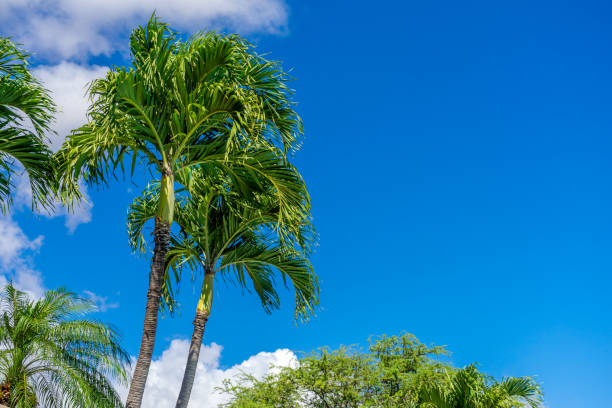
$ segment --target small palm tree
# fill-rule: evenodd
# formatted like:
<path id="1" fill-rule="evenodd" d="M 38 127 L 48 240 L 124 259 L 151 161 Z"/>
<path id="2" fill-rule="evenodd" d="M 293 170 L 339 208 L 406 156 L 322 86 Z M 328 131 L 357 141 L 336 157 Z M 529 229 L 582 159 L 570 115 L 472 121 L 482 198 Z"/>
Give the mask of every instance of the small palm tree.
<path id="1" fill-rule="evenodd" d="M 31 408 L 40 406 L 50 408 L 121 407 L 121 402 L 110 381 L 127 382 L 124 366 L 129 363 L 129 357 L 120 346 L 117 332 L 110 326 L 84 317 L 94 308 L 92 304 L 62 289 L 47 292 L 42 299 L 33 301 L 9 284 L 2 291 L 0 298 L 1 313 L 0 328 L 0 376 L 2 383 L 1 403 L 14 408 Z"/>
<path id="2" fill-rule="evenodd" d="M 27 66 L 28 55 L 7 38 L 0 37 L 0 211 L 6 212 L 12 201 L 11 193 L 13 186 L 12 178 L 17 170 L 16 161 L 28 173 L 33 199 L 33 207 L 39 206 L 48 207 L 50 203 L 50 188 L 53 175 L 49 149 L 44 134 L 49 130 L 56 108 L 47 91 L 30 73 Z"/>
<path id="3" fill-rule="evenodd" d="M 291 194 L 283 180 L 261 168 L 258 161 L 245 156 L 246 147 L 253 145 L 265 146 L 283 156 L 296 149 L 301 131 L 301 121 L 294 111 L 286 76 L 278 63 L 268 61 L 256 55 L 250 45 L 236 36 L 224 36 L 214 33 L 196 34 L 183 43 L 175 33 L 153 16 L 146 26 L 135 29 L 130 38 L 132 68 L 112 68 L 105 78 L 94 81 L 89 88 L 92 104 L 88 113 L 90 122 L 71 134 L 57 156 L 59 185 L 63 200 L 69 201 L 79 196 L 78 181 L 81 177 L 90 185 L 105 186 L 118 170 L 134 174 L 137 168 L 161 182 L 153 234 L 155 243 L 151 267 L 141 346 L 126 404 L 128 408 L 140 407 L 151 361 L 156 334 L 158 312 L 176 196 L 182 191 L 189 195 L 188 186 L 176 185 L 175 178 L 200 166 L 215 166 L 233 178 L 235 183 L 248 187 L 239 177 L 245 173 L 256 172 L 269 178 L 282 205 L 279 221 L 295 208 L 285 204 Z"/>
<path id="4" fill-rule="evenodd" d="M 453 372 L 449 385 L 433 385 L 425 386 L 419 398 L 420 402 L 419 408 L 524 408 L 528 407 L 537 408 L 542 406 L 542 393 L 539 385 L 529 377 L 508 377 L 499 382 L 479 372 L 473 364 Z"/>
<path id="5" fill-rule="evenodd" d="M 176 203 L 175 219 L 181 230 L 173 239 L 168 255 L 167 271 L 174 270 L 174 279 L 178 284 L 183 268 L 203 271 L 204 277 L 193 324 L 194 328 L 185 371 L 176 407 L 187 408 L 194 381 L 205 326 L 210 316 L 213 299 L 213 289 L 216 275 L 232 280 L 244 287 L 250 282 L 267 313 L 280 306 L 274 280 L 275 273 L 280 274 L 284 282 L 291 281 L 296 297 L 296 318 L 307 319 L 318 305 L 318 286 L 316 277 L 307 256 L 315 236 L 309 221 L 303 218 L 294 218 L 292 223 L 277 224 L 280 207 L 275 196 L 262 188 L 247 198 L 243 195 L 231 190 L 221 176 L 193 172 L 192 189 L 198 193 Z M 159 189 L 154 188 L 148 190 L 143 197 L 136 199 L 131 207 L 128 225 L 132 244 L 138 248 L 142 240 L 142 226 L 147 218 L 154 217 Z M 171 311 L 174 306 L 171 281 L 166 279 L 164 301 Z M 304 183 L 298 183 L 301 188 L 305 189 Z"/>

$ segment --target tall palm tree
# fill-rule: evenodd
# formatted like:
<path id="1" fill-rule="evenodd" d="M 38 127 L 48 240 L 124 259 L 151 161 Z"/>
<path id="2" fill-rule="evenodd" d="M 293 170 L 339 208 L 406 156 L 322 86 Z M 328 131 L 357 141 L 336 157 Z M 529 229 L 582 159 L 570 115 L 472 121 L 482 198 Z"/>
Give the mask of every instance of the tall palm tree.
<path id="1" fill-rule="evenodd" d="M 279 204 L 275 196 L 264 186 L 248 198 L 233 190 L 224 179 L 208 172 L 205 177 L 200 170 L 191 174 L 193 192 L 191 196 L 177 202 L 175 219 L 180 228 L 180 233 L 174 236 L 168 255 L 167 272 L 174 270 L 174 280 L 179 284 L 181 271 L 186 267 L 193 271 L 200 270 L 204 277 L 193 322 L 194 326 L 186 367 L 176 407 L 187 408 L 194 381 L 205 326 L 210 316 L 213 300 L 213 289 L 216 275 L 232 280 L 244 287 L 250 282 L 267 313 L 280 306 L 274 280 L 275 273 L 280 274 L 285 284 L 290 281 L 295 291 L 296 303 L 295 308 L 296 318 L 307 319 L 318 304 L 318 287 L 317 280 L 307 256 L 315 237 L 311 224 L 307 218 L 293 218 L 291 223 L 277 225 Z M 137 248 L 141 246 L 143 223 L 154 217 L 159 189 L 151 188 L 130 206 L 128 226 L 132 245 Z M 174 307 L 171 280 L 166 280 L 164 301 L 168 307 Z M 305 190 L 304 184 L 299 179 L 296 186 Z"/>
<path id="2" fill-rule="evenodd" d="M 473 364 L 453 372 L 449 385 L 433 385 L 425 386 L 420 396 L 419 408 L 521 408 L 526 407 L 537 408 L 542 406 L 542 393 L 539 385 L 529 377 L 508 377 L 499 382 L 479 372 Z"/>
<path id="3" fill-rule="evenodd" d="M 47 292 L 41 300 L 30 300 L 26 294 L 17 290 L 10 284 L 2 289 L 0 297 L 0 374 L 3 392 L 0 402 L 14 408 L 31 408 L 41 406 L 49 408 L 73 408 L 122 407 L 121 402 L 112 385 L 111 380 L 127 382 L 124 366 L 129 362 L 129 357 L 120 346 L 117 332 L 111 326 L 84 317 L 94 308 L 92 304 L 63 289 Z"/>
<path id="4" fill-rule="evenodd" d="M 224 36 L 214 33 L 196 34 L 183 43 L 168 27 L 153 16 L 147 24 L 134 30 L 130 38 L 132 68 L 112 68 L 105 78 L 94 81 L 90 87 L 91 106 L 88 112 L 89 123 L 72 133 L 57 155 L 59 179 L 58 184 L 63 199 L 67 201 L 79 196 L 78 181 L 81 177 L 90 185 L 105 186 L 116 173 L 126 171 L 132 175 L 142 166 L 155 179 L 162 179 L 154 229 L 154 246 L 141 345 L 126 404 L 128 408 L 140 407 L 154 347 L 159 303 L 176 197 L 184 186 L 175 186 L 175 177 L 203 165 L 218 167 L 231 176 L 236 184 L 248 185 L 240 181 L 241 174 L 252 172 L 265 173 L 257 161 L 246 157 L 243 151 L 252 144 L 274 147 L 284 156 L 296 149 L 301 132 L 301 121 L 294 111 L 286 76 L 278 63 L 268 61 L 256 55 L 250 45 L 236 36 Z M 273 182 L 283 209 L 279 213 L 279 221 L 297 209 L 284 203 L 292 193 L 283 180 L 272 174 L 266 174 Z"/>
<path id="5" fill-rule="evenodd" d="M 47 91 L 29 71 L 27 61 L 28 55 L 7 38 L 0 37 L 0 211 L 6 212 L 12 203 L 11 191 L 13 187 L 12 178 L 17 170 L 16 161 L 28 173 L 33 199 L 33 207 L 48 207 L 51 201 L 50 181 L 53 176 L 49 149 L 46 142 L 45 135 L 51 125 L 56 108 Z"/>

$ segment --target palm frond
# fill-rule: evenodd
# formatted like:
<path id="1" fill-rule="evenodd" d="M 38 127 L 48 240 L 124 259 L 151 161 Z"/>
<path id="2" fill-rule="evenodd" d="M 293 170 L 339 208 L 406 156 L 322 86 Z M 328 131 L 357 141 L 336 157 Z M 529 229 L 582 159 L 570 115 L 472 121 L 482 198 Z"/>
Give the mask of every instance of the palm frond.
<path id="1" fill-rule="evenodd" d="M 113 327 L 86 318 L 87 313 L 93 309 L 93 305 L 73 294 L 62 289 L 47 292 L 42 299 L 33 302 L 23 293 L 18 291 L 11 285 L 6 285 L 1 295 L 0 345 L 3 351 L 0 355 L 0 374 L 3 384 L 10 384 L 10 405 L 18 407 L 44 406 L 49 408 L 92 407 L 121 407 L 121 401 L 112 384 L 111 379 L 124 384 L 127 380 L 125 368 L 129 362 L 129 357 L 119 344 L 119 335 Z"/>
<path id="2" fill-rule="evenodd" d="M 56 109 L 46 89 L 31 74 L 27 68 L 27 54 L 20 49 L 8 39 L 0 37 L 0 211 L 6 212 L 12 203 L 11 194 L 14 188 L 13 179 L 16 173 L 22 168 L 28 175 L 33 198 L 32 203 L 33 208 L 42 207 L 50 210 L 53 196 L 53 167 L 45 133 L 49 131 Z"/>
<path id="3" fill-rule="evenodd" d="M 278 272 L 286 287 L 290 282 L 295 292 L 295 319 L 307 320 L 314 313 L 318 306 L 318 298 L 319 292 L 317 279 L 309 260 L 301 254 L 279 244 L 280 241 L 272 245 L 261 242 L 252 243 L 244 239 L 240 244 L 228 250 L 222 258 L 219 268 L 220 272 L 228 271 L 236 273 L 237 280 L 241 286 L 246 287 L 246 275 L 253 284 L 253 288 L 258 295 L 264 308 L 268 312 L 280 306 L 277 293 L 274 289 L 274 272 Z"/>
<path id="4" fill-rule="evenodd" d="M 463 368 L 450 371 L 450 382 L 446 384 L 427 384 L 421 391 L 419 395 L 419 407 L 426 408 L 519 408 L 527 406 L 534 408 L 542 407 L 542 395 L 540 386 L 528 377 L 514 377 L 506 378 L 499 382 L 494 379 L 479 372 L 475 365 L 471 364 Z"/>
<path id="5" fill-rule="evenodd" d="M 498 385 L 509 397 L 514 398 L 520 401 L 524 401 L 526 403 L 532 408 L 540 407 L 542 403 L 542 391 L 540 385 L 535 382 L 531 377 L 509 377 L 503 379 Z"/>
<path id="6" fill-rule="evenodd" d="M 147 24 L 134 30 L 130 38 L 132 68 L 113 67 L 104 78 L 93 81 L 88 90 L 92 103 L 88 112 L 89 123 L 73 132 L 57 155 L 60 190 L 65 201 L 78 196 L 78 179 L 82 176 L 91 185 L 105 186 L 117 172 L 133 174 L 139 163 L 158 175 L 164 170 L 173 173 L 205 163 L 228 165 L 236 158 L 233 154 L 252 146 L 280 149 L 281 156 L 286 159 L 286 152 L 296 150 L 302 124 L 293 109 L 292 94 L 287 85 L 289 79 L 278 62 L 270 62 L 255 54 L 253 47 L 237 36 L 224 36 L 213 32 L 197 34 L 180 43 L 176 34 L 154 16 Z"/>
<path id="7" fill-rule="evenodd" d="M 49 95 L 49 91 L 29 72 L 27 60 L 29 56 L 8 38 L 0 37 L 0 124 L 4 121 L 10 122 L 14 125 L 18 124 L 20 128 L 24 125 L 21 123 L 27 118 L 32 124 L 39 139 L 44 140 L 45 132 L 49 131 L 56 111 L 56 106 Z"/>

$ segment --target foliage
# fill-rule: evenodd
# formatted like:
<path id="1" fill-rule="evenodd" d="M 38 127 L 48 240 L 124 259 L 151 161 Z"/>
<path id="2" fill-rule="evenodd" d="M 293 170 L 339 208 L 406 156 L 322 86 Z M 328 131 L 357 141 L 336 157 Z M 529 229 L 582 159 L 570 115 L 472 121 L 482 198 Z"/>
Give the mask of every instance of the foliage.
<path id="1" fill-rule="evenodd" d="M 316 235 L 308 217 L 308 196 L 303 181 L 295 169 L 276 155 L 265 155 L 262 166 L 279 174 L 285 173 L 285 182 L 292 195 L 288 201 L 304 208 L 292 214 L 304 214 L 299 217 L 291 217 L 281 224 L 277 223 L 281 205 L 273 192 L 274 186 L 259 174 L 240 177 L 248 185 L 234 183 L 231 177 L 222 174 L 214 168 L 202 166 L 190 173 L 191 180 L 182 182 L 190 185 L 191 195 L 181 197 L 175 204 L 175 221 L 180 228 L 171 241 L 163 289 L 162 306 L 173 312 L 177 306 L 174 300 L 174 295 L 185 269 L 214 275 L 218 273 L 224 279 L 246 288 L 249 281 L 267 313 L 279 307 L 279 298 L 274 280 L 275 273 L 280 274 L 284 283 L 291 282 L 296 292 L 296 318 L 307 319 L 318 305 L 318 284 L 311 265 L 307 257 L 316 239 Z M 136 250 L 143 250 L 144 244 L 143 227 L 146 221 L 155 216 L 159 184 L 152 184 L 143 195 L 135 200 L 128 210 L 128 230 L 132 247 Z"/>
<path id="2" fill-rule="evenodd" d="M 229 393 L 233 399 L 225 407 L 238 408 L 263 407 L 269 408 L 310 407 L 317 408 L 331 407 L 346 408 L 369 407 L 412 407 L 424 383 L 433 382 L 442 384 L 446 382 L 446 370 L 451 369 L 448 364 L 438 358 L 448 355 L 444 348 L 430 346 L 420 343 L 413 335 L 406 334 L 399 336 L 383 336 L 370 341 L 368 353 L 354 347 L 342 347 L 334 352 L 324 348 L 301 359 L 297 367 L 283 368 L 261 380 L 245 375 L 236 382 L 226 382 L 222 391 Z"/>
<path id="3" fill-rule="evenodd" d="M 530 407 L 535 408 L 541 406 L 541 387 L 530 377 L 512 377 L 506 378 L 499 382 L 494 379 L 479 372 L 473 364 L 453 372 L 450 383 L 443 387 L 433 384 L 428 384 L 422 391 L 420 396 L 421 408 L 511 408 Z"/>
<path id="4" fill-rule="evenodd" d="M 3 289 L 1 299 L 0 342 L 0 375 L 6 399 L 2 402 L 14 408 L 27 408 L 41 406 L 49 408 L 120 407 L 121 403 L 110 380 L 126 382 L 125 364 L 129 363 L 129 357 L 119 345 L 117 332 L 112 327 L 84 317 L 95 308 L 92 304 L 62 289 L 47 292 L 41 300 L 30 300 L 26 294 L 18 291 L 10 284 Z"/>
<path id="5" fill-rule="evenodd" d="M 472 365 L 462 369 L 453 368 L 445 357 L 449 354 L 444 348 L 424 345 L 409 333 L 399 336 L 382 336 L 371 340 L 368 351 L 364 352 L 354 347 L 344 347 L 334 351 L 324 348 L 301 359 L 295 367 L 274 368 L 273 373 L 260 380 L 246 374 L 233 381 L 226 381 L 221 391 L 230 395 L 230 401 L 223 406 L 227 408 L 363 408 L 367 407 L 384 408 L 400 407 L 413 408 L 498 408 L 541 407 L 541 394 L 539 385 L 529 377 L 507 378 L 499 382 L 481 373 Z"/>
<path id="6" fill-rule="evenodd" d="M 89 88 L 91 103 L 88 113 L 88 123 L 73 131 L 55 157 L 57 165 L 57 184 L 63 201 L 70 203 L 81 194 L 78 187 L 80 178 L 90 185 L 104 187 L 120 173 L 134 175 L 138 170 L 161 182 L 156 205 L 153 256 L 141 346 L 126 405 L 131 408 L 140 407 L 154 346 L 161 287 L 176 198 L 191 195 L 191 173 L 205 167 L 212 167 L 229 177 L 235 185 L 249 188 L 244 176 L 257 173 L 270 184 L 281 206 L 276 221 L 281 224 L 307 210 L 302 206 L 292 205 L 291 177 L 300 177 L 296 172 L 279 172 L 265 167 L 266 155 L 279 157 L 284 161 L 298 147 L 302 131 L 301 121 L 293 109 L 292 93 L 287 84 L 289 79 L 278 63 L 258 56 L 251 45 L 236 35 L 226 36 L 212 32 L 195 34 L 183 42 L 179 35 L 153 15 L 146 25 L 138 27 L 130 35 L 131 67 L 112 67 L 104 78 L 93 81 Z M 306 192 L 306 200 L 298 199 L 308 207 L 310 203 Z"/>
<path id="7" fill-rule="evenodd" d="M 7 38 L 0 37 L 0 211 L 6 212 L 12 201 L 13 177 L 21 166 L 28 174 L 33 198 L 33 206 L 51 207 L 51 180 L 53 180 L 53 168 L 50 158 L 51 153 L 46 144 L 45 134 L 51 125 L 56 108 L 47 91 L 29 71 L 27 63 L 27 54 Z"/>
<path id="8" fill-rule="evenodd" d="M 192 389 L 204 329 L 211 314 L 216 275 L 246 288 L 249 282 L 267 313 L 280 306 L 275 279 L 279 274 L 286 286 L 290 283 L 295 291 L 295 319 L 307 320 L 318 305 L 318 283 L 308 257 L 315 235 L 307 211 L 294 211 L 290 214 L 305 214 L 301 217 L 286 217 L 282 223 L 277 223 L 282 206 L 274 192 L 274 186 L 258 173 L 241 179 L 248 180 L 248 188 L 232 182 L 232 178 L 209 166 L 201 166 L 191 171 L 190 180 L 179 180 L 182 185 L 189 185 L 190 195 L 180 197 L 175 203 L 175 221 L 180 228 L 172 238 L 167 259 L 162 294 L 162 306 L 167 306 L 171 313 L 176 309 L 173 289 L 179 285 L 184 270 L 201 271 L 204 277 L 194 321 L 194 329 L 181 390 L 176 407 L 186 407 Z M 146 220 L 155 217 L 161 185 L 153 184 L 129 207 L 128 228 L 131 244 L 136 249 L 141 248 L 144 242 L 142 230 Z M 293 204 L 307 208 L 308 197 L 304 183 L 297 172 L 277 154 L 266 158 L 266 167 L 275 167 L 277 173 L 286 173 L 289 186 L 294 193 Z"/>
<path id="9" fill-rule="evenodd" d="M 65 198 L 78 195 L 78 180 L 81 176 L 89 184 L 104 186 L 118 171 L 133 174 L 141 163 L 156 179 L 190 171 L 195 167 L 203 165 L 215 166 L 230 174 L 237 166 L 243 171 L 259 171 L 256 162 L 245 157 L 245 148 L 254 144 L 280 154 L 293 151 L 298 147 L 301 130 L 301 121 L 293 109 L 292 94 L 287 85 L 288 78 L 277 62 L 272 62 L 256 55 L 252 46 L 237 36 L 225 36 L 212 32 L 196 34 L 184 42 L 169 27 L 154 16 L 146 25 L 135 29 L 130 38 L 132 64 L 131 68 L 113 67 L 104 78 L 95 80 L 88 90 L 92 103 L 88 112 L 89 122 L 71 134 L 58 154 L 60 185 Z M 277 184 L 281 196 L 282 184 Z"/>

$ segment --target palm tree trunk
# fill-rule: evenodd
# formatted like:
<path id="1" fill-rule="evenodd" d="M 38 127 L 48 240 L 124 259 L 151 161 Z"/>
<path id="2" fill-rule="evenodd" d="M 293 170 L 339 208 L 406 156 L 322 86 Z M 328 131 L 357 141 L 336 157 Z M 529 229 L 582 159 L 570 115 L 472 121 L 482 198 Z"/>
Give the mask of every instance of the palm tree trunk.
<path id="1" fill-rule="evenodd" d="M 155 219 L 154 238 L 154 251 L 149 279 L 149 284 L 143 330 L 139 354 L 126 402 L 126 408 L 141 408 L 145 387 L 152 358 L 156 335 L 159 303 L 161 296 L 161 289 L 164 277 L 166 260 L 170 238 L 170 228 L 173 220 L 174 202 L 174 178 L 169 169 L 165 168 L 162 175 L 160 201 L 158 215 Z"/>
<path id="2" fill-rule="evenodd" d="M 158 314 L 158 309 L 161 296 L 161 288 L 164 274 L 166 253 L 167 254 L 170 235 L 170 227 L 169 223 L 163 221 L 157 216 L 155 222 L 154 237 L 155 243 L 153 259 L 149 279 L 149 286 L 148 290 L 143 332 L 141 342 L 139 354 L 126 403 L 126 408 L 140 408 L 143 396 L 154 347 L 156 334 Z"/>
<path id="3" fill-rule="evenodd" d="M 209 317 L 212 304 L 214 274 L 208 269 L 206 269 L 203 285 L 194 320 L 194 327 L 187 361 L 179 395 L 176 404 L 176 408 L 187 408 L 193 386 L 205 327 Z"/>
<path id="4" fill-rule="evenodd" d="M 209 314 L 198 309 L 193 323 L 194 327 L 187 362 L 185 369 L 180 391 L 175 408 L 187 408 L 195 377 L 205 326 L 208 320 Z"/>

